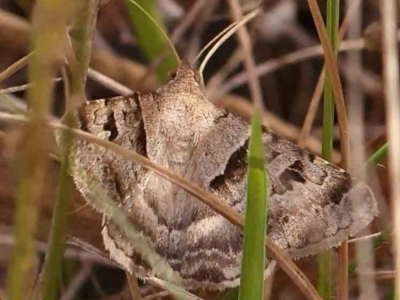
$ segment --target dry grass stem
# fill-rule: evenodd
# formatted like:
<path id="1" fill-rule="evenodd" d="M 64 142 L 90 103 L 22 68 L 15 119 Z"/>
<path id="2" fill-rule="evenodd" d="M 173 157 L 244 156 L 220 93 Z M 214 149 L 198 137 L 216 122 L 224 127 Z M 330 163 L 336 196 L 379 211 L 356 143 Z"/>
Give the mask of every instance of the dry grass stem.
<path id="1" fill-rule="evenodd" d="M 324 85 L 325 76 L 322 70 L 319 77 L 311 99 L 305 119 L 298 138 L 297 143 L 299 147 L 304 148 L 306 144 L 307 138 L 308 138 L 319 107 L 320 102 L 323 91 Z"/>
<path id="2" fill-rule="evenodd" d="M 255 71 L 255 62 L 253 56 L 252 44 L 250 36 L 245 26 L 243 26 L 238 28 L 237 33 L 239 40 L 239 44 L 243 51 L 244 64 L 249 77 L 249 83 L 250 91 L 255 108 L 259 110 L 262 110 L 264 106 L 263 101 L 263 97 L 261 88 L 259 80 L 257 75 Z M 237 0 L 228 0 L 232 16 L 235 22 L 237 22 L 244 17 L 243 16 L 239 1 Z"/>
<path id="3" fill-rule="evenodd" d="M 17 86 L 1 89 L 0 88 L 0 93 L 6 94 L 10 94 L 18 92 L 24 91 L 32 87 L 32 84 L 30 83 L 22 85 L 18 86 Z M 56 83 L 61 81 L 63 79 L 61 78 L 55 78 L 51 80 L 51 83 Z"/>
<path id="4" fill-rule="evenodd" d="M 346 79 L 348 83 L 347 87 L 349 119 L 349 132 L 352 143 L 358 147 L 353 147 L 351 160 L 352 164 L 350 173 L 357 174 L 361 180 L 366 180 L 365 168 L 361 168 L 367 159 L 366 155 L 365 138 L 364 132 L 367 132 L 364 127 L 365 118 L 364 109 L 364 95 L 361 85 L 356 82 L 352 79 L 356 72 L 363 75 L 362 60 L 361 52 L 352 52 L 348 54 L 346 59 L 348 68 Z M 358 241 L 355 245 L 356 249 L 356 256 L 359 269 L 373 269 L 375 265 L 373 239 L 364 239 L 363 242 Z M 357 278 L 360 291 L 360 299 L 378 299 L 377 288 L 374 280 L 370 277 L 366 277 L 359 273 Z M 359 9 L 355 11 L 348 27 L 348 34 L 349 38 L 356 38 L 362 35 L 362 20 L 361 18 L 362 4 L 361 2 Z M 348 12 L 355 6 L 352 0 L 347 0 Z M 365 229 L 364 232 L 369 232 L 369 229 Z M 344 35 L 344 30 L 340 32 Z"/>
<path id="5" fill-rule="evenodd" d="M 304 60 L 323 55 L 323 51 L 322 46 L 318 45 L 299 50 L 285 55 L 281 57 L 269 60 L 263 63 L 257 65 L 255 71 L 258 76 L 264 76 L 271 73 L 276 71 L 284 67 L 300 62 Z M 249 79 L 246 72 L 241 72 L 231 78 L 224 83 L 218 90 L 214 95 L 213 93 L 211 100 L 221 97 L 236 88 L 247 83 Z M 341 52 L 362 50 L 365 47 L 363 39 L 354 39 L 352 40 L 347 40 L 342 42 L 339 49 Z"/>
<path id="6" fill-rule="evenodd" d="M 359 242 L 367 240 L 373 239 L 380 236 L 383 232 L 376 232 L 378 233 L 370 234 L 365 236 L 349 239 L 349 241 L 347 242 L 352 243 Z"/>
<path id="7" fill-rule="evenodd" d="M 349 169 L 350 151 L 346 110 L 343 91 L 336 64 L 336 60 L 329 42 L 325 28 L 324 22 L 316 0 L 307 0 L 315 23 L 319 38 L 320 39 L 324 54 L 326 68 L 330 78 L 333 90 L 337 115 L 340 131 L 341 148 L 342 158 L 342 167 L 347 170 Z"/>
<path id="8" fill-rule="evenodd" d="M 400 130 L 400 110 L 399 75 L 399 70 L 398 51 L 396 39 L 397 18 L 396 13 L 397 7 L 396 0 L 380 0 L 382 31 L 382 49 L 383 67 L 384 87 L 386 106 L 386 112 L 388 128 L 388 135 L 390 143 L 389 160 L 389 170 L 391 186 L 391 200 L 393 217 L 394 229 L 393 247 L 396 273 L 394 286 L 395 288 L 395 298 L 400 300 L 400 183 L 400 138 L 399 134 Z"/>
<path id="9" fill-rule="evenodd" d="M 170 292 L 166 291 L 164 291 L 148 296 L 144 297 L 143 300 L 158 300 L 171 295 Z"/>
<path id="10" fill-rule="evenodd" d="M 0 83 L 4 81 L 6 79 L 10 77 L 17 72 L 27 65 L 27 64 L 29 60 L 32 55 L 32 51 L 31 53 L 23 57 L 17 61 L 0 73 Z"/>
<path id="11" fill-rule="evenodd" d="M 216 40 L 215 44 L 207 54 L 201 63 L 199 67 L 199 73 L 202 74 L 207 63 L 216 50 L 233 34 L 235 33 L 237 28 L 244 26 L 248 22 L 256 17 L 260 13 L 261 9 L 256 9 L 243 17 L 242 19 L 226 28 L 206 45 L 194 60 L 195 62 L 199 58 L 206 49 Z"/>
<path id="12" fill-rule="evenodd" d="M 128 95 L 133 93 L 133 91 L 129 88 L 109 77 L 93 69 L 89 68 L 88 71 L 88 77 L 89 77 L 93 80 L 115 92 L 121 95 Z"/>
<path id="13" fill-rule="evenodd" d="M 201 11 L 205 6 L 205 4 L 209 4 L 210 0 L 199 0 L 195 2 L 191 8 L 186 14 L 184 18 L 179 24 L 173 31 L 171 34 L 171 40 L 172 44 L 176 44 L 183 36 L 183 35 L 190 26 L 196 21 L 196 17 Z"/>
<path id="14" fill-rule="evenodd" d="M 130 294 L 131 292 L 132 299 L 139 300 L 143 300 L 143 298 L 141 295 L 137 279 L 135 275 L 128 273 L 130 272 L 125 271 L 129 288 Z"/>
<path id="15" fill-rule="evenodd" d="M 298 145 L 304 149 L 305 141 L 309 134 L 317 112 L 322 95 L 323 91 L 324 77 L 324 68 L 322 68 L 316 85 L 314 91 L 301 131 L 298 141 Z M 349 6 L 343 21 L 340 27 L 339 32 L 340 45 L 339 50 L 344 48 L 344 46 L 348 41 L 341 42 L 348 29 L 349 21 L 352 16 L 356 13 L 360 5 L 361 0 L 354 0 Z M 364 48 L 362 40 L 352 39 L 349 40 L 357 43 L 350 43 L 350 45 L 355 45 L 362 44 Z"/>

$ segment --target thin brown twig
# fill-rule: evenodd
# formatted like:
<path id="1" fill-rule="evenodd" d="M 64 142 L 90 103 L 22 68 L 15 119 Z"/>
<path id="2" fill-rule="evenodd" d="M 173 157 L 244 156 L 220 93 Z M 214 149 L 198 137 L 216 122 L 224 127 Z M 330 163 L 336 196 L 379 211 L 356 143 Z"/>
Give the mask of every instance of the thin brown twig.
<path id="1" fill-rule="evenodd" d="M 255 71 L 255 63 L 253 55 L 252 44 L 250 36 L 247 27 L 243 26 L 238 28 L 237 34 L 239 39 L 240 46 L 243 50 L 243 54 L 244 64 L 249 77 L 249 84 L 251 96 L 252 96 L 255 108 L 262 110 L 264 106 L 263 101 L 262 90 L 260 84 L 259 79 Z M 231 12 L 235 22 L 238 22 L 243 16 L 240 4 L 237 0 L 228 0 Z"/>
<path id="2" fill-rule="evenodd" d="M 18 60 L 10 66 L 0 73 L 0 83 L 14 74 L 20 70 L 27 65 L 28 62 L 33 53 L 34 52 L 31 52 L 20 59 Z"/>
<path id="3" fill-rule="evenodd" d="M 280 57 L 269 60 L 256 66 L 256 74 L 259 76 L 264 76 L 277 70 L 290 65 L 297 63 L 301 61 L 315 57 L 321 56 L 323 53 L 323 48 L 319 45 L 314 46 L 306 48 L 284 55 Z M 218 98 L 228 93 L 232 90 L 238 87 L 247 83 L 249 79 L 246 72 L 241 72 L 228 80 L 222 85 L 220 87 L 217 92 L 213 95 L 211 100 Z M 363 39 L 355 39 L 353 40 L 347 40 L 342 42 L 338 50 L 343 52 L 346 51 L 351 51 L 360 50 L 365 47 Z"/>
<path id="4" fill-rule="evenodd" d="M 143 298 L 140 292 L 140 291 L 136 276 L 133 274 L 128 273 L 130 272 L 125 271 L 126 276 L 129 288 L 130 294 L 131 292 L 132 299 L 139 300 L 143 300 Z"/>
<path id="5" fill-rule="evenodd" d="M 133 161 L 150 170 L 156 174 L 170 181 L 197 198 L 212 209 L 243 230 L 244 226 L 244 220 L 243 216 L 212 194 L 196 184 L 153 162 L 147 158 L 135 152 L 109 141 L 101 139 L 89 133 L 75 129 L 69 129 L 76 138 L 83 139 L 87 141 L 104 147 L 120 155 L 125 159 Z M 308 299 L 321 299 L 314 287 L 307 278 L 293 262 L 287 254 L 283 251 L 266 235 L 266 246 L 271 256 L 288 275 Z M 0 112 L 0 120 L 18 124 L 26 123 L 27 119 L 22 116 L 8 114 Z M 49 127 L 58 130 L 65 130 L 69 128 L 58 122 L 50 121 L 45 124 Z"/>
<path id="6" fill-rule="evenodd" d="M 143 300 L 157 300 L 161 298 L 167 297 L 171 295 L 171 293 L 167 291 L 161 291 L 163 292 L 159 292 L 155 294 L 144 297 Z"/>
<path id="7" fill-rule="evenodd" d="M 181 39 L 183 35 L 190 26 L 190 25 L 194 23 L 196 17 L 201 11 L 204 7 L 206 3 L 209 3 L 209 0 L 199 0 L 194 2 L 194 3 L 190 9 L 186 14 L 184 18 L 180 23 L 173 31 L 171 35 L 171 41 L 174 45 L 175 44 Z"/>
<path id="8" fill-rule="evenodd" d="M 201 44 L 201 40 L 200 38 L 206 30 L 206 26 L 211 20 L 214 12 L 217 8 L 219 3 L 222 0 L 214 0 L 212 1 L 208 1 L 208 5 L 207 9 L 203 10 L 194 24 L 191 37 L 188 42 L 188 46 L 185 52 L 186 57 L 189 61 L 193 61 L 203 49 L 200 49 Z"/>
<path id="9" fill-rule="evenodd" d="M 381 232 L 373 233 L 375 234 L 370 234 L 365 236 L 349 239 L 349 243 L 359 242 L 367 240 L 376 238 L 383 234 L 382 230 Z"/>
<path id="10" fill-rule="evenodd" d="M 342 166 L 347 170 L 349 169 L 350 149 L 348 134 L 348 129 L 345 102 L 343 90 L 338 71 L 335 58 L 327 34 L 323 19 L 316 0 L 307 0 L 317 31 L 323 49 L 326 68 L 332 85 L 340 132 L 342 160 Z"/>
<path id="11" fill-rule="evenodd" d="M 299 134 L 298 145 L 303 148 L 305 141 L 309 134 L 313 124 L 320 101 L 322 96 L 324 80 L 323 81 L 324 75 L 324 68 L 322 68 L 319 77 L 318 81 L 314 90 L 314 92 L 302 127 L 300 135 Z M 348 28 L 349 21 L 351 17 L 359 6 L 362 0 L 353 0 L 351 5 L 347 11 L 339 30 L 339 43 L 343 48 L 343 43 L 346 43 L 346 41 L 342 42 L 341 41 L 346 33 Z"/>
<path id="12" fill-rule="evenodd" d="M 325 66 L 324 70 L 328 72 L 329 77 L 332 88 L 340 131 L 340 135 L 342 159 L 342 165 L 345 170 L 349 170 L 350 164 L 350 147 L 348 133 L 347 116 L 344 95 L 337 67 L 337 60 L 327 35 L 327 31 L 319 8 L 316 0 L 308 0 L 308 4 L 314 21 L 323 50 L 324 50 Z M 338 270 L 339 274 L 339 297 L 344 300 L 348 298 L 348 245 L 347 239 L 339 246 L 339 266 Z"/>
<path id="13" fill-rule="evenodd" d="M 129 88 L 109 77 L 93 69 L 89 68 L 88 71 L 88 77 L 102 85 L 107 88 L 121 95 L 128 95 L 133 93 L 133 91 Z"/>
<path id="14" fill-rule="evenodd" d="M 154 276 L 150 275 L 144 278 L 148 283 L 163 290 L 171 290 L 171 286 L 166 282 Z M 180 297 L 184 299 L 197 300 L 205 300 L 201 298 L 182 289 L 178 289 L 180 290 L 175 291 L 183 297 Z M 170 292 L 173 293 L 173 291 Z"/>
<path id="15" fill-rule="evenodd" d="M 7 94 L 15 93 L 17 92 L 24 91 L 32 87 L 32 85 L 31 83 L 27 83 L 22 85 L 10 87 L 8 88 L 0 89 L 0 93 Z M 55 78 L 51 80 L 52 83 L 56 83 L 61 81 L 63 79 L 61 78 Z"/>
<path id="16" fill-rule="evenodd" d="M 320 75 L 315 88 L 309 105 L 305 119 L 298 138 L 297 143 L 299 147 L 304 148 L 306 144 L 307 138 L 308 138 L 319 107 L 321 97 L 323 92 L 324 80 L 325 76 L 323 71 L 321 71 Z"/>
<path id="17" fill-rule="evenodd" d="M 316 0 L 307 0 L 317 31 L 324 52 L 325 66 L 329 76 L 335 101 L 335 105 L 336 109 L 340 132 L 342 160 L 342 165 L 346 171 L 350 169 L 350 147 L 348 134 L 347 130 L 348 130 L 346 109 L 343 91 L 337 68 L 336 61 L 331 45 L 329 41 L 323 19 Z M 344 241 L 339 249 L 339 269 L 340 275 L 345 277 L 341 278 L 340 287 L 340 295 L 347 299 L 348 295 L 347 271 L 348 261 L 348 246 L 347 241 Z"/>

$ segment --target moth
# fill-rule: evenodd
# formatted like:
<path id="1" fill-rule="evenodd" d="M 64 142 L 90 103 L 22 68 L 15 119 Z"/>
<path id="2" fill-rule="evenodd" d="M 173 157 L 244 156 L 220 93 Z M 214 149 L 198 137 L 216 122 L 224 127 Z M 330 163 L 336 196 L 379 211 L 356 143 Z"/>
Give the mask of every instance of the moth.
<path id="1" fill-rule="evenodd" d="M 247 121 L 222 108 L 216 107 L 205 97 L 196 71 L 186 62 L 182 62 L 172 80 L 152 93 L 140 94 L 86 102 L 79 110 L 78 115 L 81 129 L 137 152 L 211 192 L 238 212 L 244 214 L 246 205 L 247 156 L 250 127 Z M 152 248 L 182 277 L 184 287 L 188 289 L 221 290 L 239 285 L 243 233 L 221 216 L 182 189 L 133 162 L 124 159 L 103 147 L 82 141 L 76 142 L 74 147 L 73 163 L 83 170 L 105 190 L 118 207 L 124 210 L 130 221 L 143 235 Z M 377 204 L 372 192 L 366 184 L 353 178 L 343 170 L 304 150 L 263 127 L 263 140 L 266 150 L 266 166 L 269 180 L 268 235 L 281 248 L 295 258 L 313 255 L 325 249 L 338 245 L 346 238 L 356 234 L 371 222 L 378 213 Z M 112 221 L 104 217 L 102 234 L 105 246 L 110 252 L 110 256 L 130 272 L 142 276 L 149 270 L 135 252 L 135 248 Z M 75 183 L 89 204 L 93 204 L 92 195 L 86 181 L 72 171 Z"/>

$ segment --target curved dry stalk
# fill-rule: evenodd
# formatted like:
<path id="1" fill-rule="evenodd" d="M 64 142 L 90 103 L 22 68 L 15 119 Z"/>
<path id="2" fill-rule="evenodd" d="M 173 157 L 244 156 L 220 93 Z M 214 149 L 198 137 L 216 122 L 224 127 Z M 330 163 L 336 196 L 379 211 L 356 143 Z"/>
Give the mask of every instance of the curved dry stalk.
<path id="1" fill-rule="evenodd" d="M 120 155 L 124 158 L 135 162 L 152 171 L 156 174 L 170 181 L 200 200 L 212 209 L 243 230 L 244 226 L 244 220 L 243 216 L 221 201 L 214 195 L 206 191 L 196 184 L 153 162 L 147 158 L 135 152 L 109 141 L 101 139 L 89 133 L 75 129 L 70 129 L 75 137 L 102 146 L 115 153 Z M 282 251 L 267 235 L 266 240 L 266 246 L 272 257 L 288 275 L 308 299 L 321 299 L 314 287 L 307 278 L 284 251 Z M 0 120 L 20 124 L 26 123 L 27 119 L 22 116 L 8 114 L 0 112 Z M 61 130 L 69 129 L 65 125 L 55 121 L 49 121 L 45 124 L 52 129 Z"/>
<path id="2" fill-rule="evenodd" d="M 323 55 L 323 48 L 319 45 L 306 48 L 284 55 L 280 57 L 269 60 L 263 63 L 257 65 L 256 70 L 256 74 L 259 76 L 264 76 L 284 67 L 297 63 L 304 60 Z M 228 80 L 222 85 L 221 85 L 216 93 L 212 95 L 213 99 L 219 98 L 228 93 L 232 90 L 237 88 L 247 83 L 249 79 L 246 72 L 240 72 Z M 363 39 L 350 39 L 342 42 L 338 50 L 342 52 L 347 51 L 351 51 L 360 50 L 364 49 L 365 45 Z"/>
<path id="3" fill-rule="evenodd" d="M 323 71 L 321 71 L 318 81 L 314 90 L 314 92 L 311 100 L 309 106 L 301 131 L 298 138 L 297 143 L 299 147 L 304 148 L 308 137 L 310 133 L 315 117 L 317 113 L 321 98 L 322 95 L 325 76 Z"/>
<path id="4" fill-rule="evenodd" d="M 305 120 L 302 127 L 300 135 L 299 134 L 298 144 L 300 147 L 304 147 L 305 141 L 309 134 L 316 115 L 317 110 L 319 105 L 323 90 L 324 74 L 324 69 L 323 67 L 320 73 L 319 78 L 314 91 L 306 116 Z M 350 7 L 347 11 L 339 30 L 339 45 L 340 43 L 342 48 L 344 43 L 348 41 L 341 42 L 341 41 L 346 33 L 348 28 L 349 20 L 352 15 L 359 6 L 361 1 L 362 0 L 353 0 Z"/>
<path id="5" fill-rule="evenodd" d="M 340 132 L 342 160 L 342 165 L 345 170 L 349 170 L 350 148 L 348 134 L 348 129 L 345 103 L 342 85 L 340 79 L 335 59 L 325 28 L 324 22 L 316 0 L 307 0 L 318 34 L 323 49 L 326 68 L 331 80 L 335 101 Z"/>
<path id="6" fill-rule="evenodd" d="M 260 8 L 251 12 L 246 15 L 239 21 L 229 26 L 216 37 L 219 37 L 222 33 L 222 37 L 218 40 L 207 54 L 206 56 L 201 63 L 198 70 L 200 74 L 203 74 L 203 71 L 206 65 L 210 58 L 214 53 L 231 35 L 235 33 L 236 29 L 239 28 L 257 16 L 261 11 L 261 9 Z M 198 56 L 195 60 L 197 59 L 202 52 L 200 52 Z"/>

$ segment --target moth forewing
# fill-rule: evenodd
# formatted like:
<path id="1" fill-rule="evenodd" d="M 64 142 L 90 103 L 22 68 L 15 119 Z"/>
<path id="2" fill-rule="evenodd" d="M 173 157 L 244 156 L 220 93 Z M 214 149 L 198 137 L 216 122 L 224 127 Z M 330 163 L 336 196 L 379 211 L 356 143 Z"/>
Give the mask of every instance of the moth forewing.
<path id="1" fill-rule="evenodd" d="M 172 171 L 212 192 L 238 212 L 243 213 L 246 204 L 247 158 L 247 146 L 250 130 L 248 123 L 224 109 L 216 107 L 206 99 L 196 79 L 195 73 L 188 63 L 181 63 L 174 79 L 154 93 L 89 102 L 82 107 L 79 114 L 82 129 L 138 152 Z M 182 278 L 183 285 L 188 289 L 222 290 L 239 284 L 242 249 L 242 234 L 240 230 L 192 196 L 137 164 L 121 158 L 108 149 L 90 144 L 76 144 L 74 163 L 81 168 L 106 191 L 116 205 L 124 211 L 130 221 L 141 233 L 152 247 Z M 343 170 L 316 157 L 264 128 L 263 139 L 268 177 L 269 209 L 268 234 L 275 243 L 295 257 L 315 254 L 321 250 L 337 245 L 344 239 L 368 225 L 378 213 L 375 199 L 370 189 L 363 183 L 354 180 Z M 115 247 L 109 250 L 118 249 L 125 255 L 124 260 L 138 263 L 137 254 L 125 235 L 112 225 L 112 221 L 106 218 L 104 224 L 107 229 L 107 238 L 114 241 Z M 78 187 L 84 184 L 79 176 L 73 175 Z M 93 205 L 93 200 L 85 195 L 86 200 Z"/>

